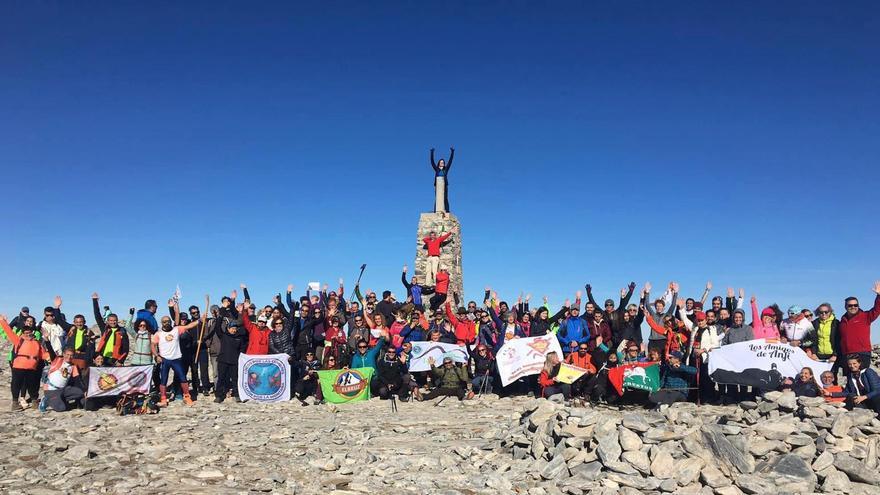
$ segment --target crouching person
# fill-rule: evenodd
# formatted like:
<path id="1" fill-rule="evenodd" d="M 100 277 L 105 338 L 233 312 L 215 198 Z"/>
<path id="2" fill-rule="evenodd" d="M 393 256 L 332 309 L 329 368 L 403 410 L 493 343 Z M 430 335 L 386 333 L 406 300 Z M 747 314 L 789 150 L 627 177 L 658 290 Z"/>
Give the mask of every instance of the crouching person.
<path id="1" fill-rule="evenodd" d="M 62 412 L 68 410 L 68 403 L 75 402 L 79 404 L 84 397 L 84 391 L 74 383 L 74 379 L 78 380 L 80 376 L 78 367 L 73 363 L 74 351 L 72 347 L 65 348 L 61 356 L 57 356 L 51 346 L 47 346 L 46 350 L 50 356 L 51 360 L 44 389 L 44 395 L 39 408 L 42 413 L 49 408 L 57 412 Z"/>
<path id="2" fill-rule="evenodd" d="M 423 396 L 424 400 L 430 400 L 440 396 L 456 396 L 459 400 L 470 399 L 474 396 L 474 393 L 468 389 L 469 382 L 466 370 L 462 367 L 455 366 L 452 357 L 444 357 L 442 367 L 439 368 L 435 366 L 435 360 L 430 357 L 428 359 L 433 377 L 438 386 L 433 390 Z"/>
<path id="3" fill-rule="evenodd" d="M 697 371 L 695 367 L 684 365 L 682 364 L 683 354 L 677 350 L 670 353 L 667 362 L 661 365 L 661 375 L 660 379 L 661 389 L 649 395 L 648 400 L 655 405 L 666 404 L 668 405 L 677 402 L 682 402 L 686 401 L 691 378 L 696 375 Z"/>
<path id="4" fill-rule="evenodd" d="M 863 358 L 858 354 L 849 354 L 847 358 L 846 366 L 850 373 L 843 392 L 831 392 L 827 388 L 823 389 L 823 395 L 834 398 L 845 397 L 845 404 L 847 409 L 851 410 L 855 407 L 871 409 L 876 413 L 880 413 L 880 377 L 873 369 L 863 366 Z"/>
<path id="5" fill-rule="evenodd" d="M 376 373 L 371 385 L 373 395 L 377 395 L 383 400 L 387 400 L 393 395 L 397 395 L 401 400 L 405 400 L 409 397 L 410 391 L 410 380 L 406 372 L 405 359 L 407 358 L 398 355 L 394 347 L 390 346 L 386 347 L 383 357 L 376 364 Z"/>

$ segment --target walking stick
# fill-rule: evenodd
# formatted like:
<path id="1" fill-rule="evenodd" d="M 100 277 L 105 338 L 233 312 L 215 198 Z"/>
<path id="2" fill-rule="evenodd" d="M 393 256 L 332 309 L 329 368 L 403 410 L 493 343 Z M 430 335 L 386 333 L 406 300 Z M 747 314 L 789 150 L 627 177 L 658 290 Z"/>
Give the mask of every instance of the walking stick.
<path id="1" fill-rule="evenodd" d="M 357 279 L 357 281 L 355 285 L 358 286 L 365 269 L 367 265 L 366 264 L 362 264 L 359 275 Z"/>
<path id="2" fill-rule="evenodd" d="M 443 396 L 438 402 L 434 404 L 434 407 L 438 407 L 444 400 L 450 396 Z"/>
<path id="3" fill-rule="evenodd" d="M 397 413 L 397 408 L 396 397 L 395 393 L 390 396 L 391 407 L 392 413 Z"/>
<path id="4" fill-rule="evenodd" d="M 479 400 L 482 396 L 487 387 L 487 385 L 489 370 L 487 370 L 484 375 L 484 380 L 482 381 L 481 386 L 479 390 L 478 398 Z"/>
<path id="5" fill-rule="evenodd" d="M 206 326 L 207 319 L 210 309 L 210 299 L 209 295 L 206 295 L 206 308 L 202 325 L 199 333 L 199 337 L 197 345 L 197 349 L 194 362 L 198 365 L 199 361 L 200 349 Z"/>

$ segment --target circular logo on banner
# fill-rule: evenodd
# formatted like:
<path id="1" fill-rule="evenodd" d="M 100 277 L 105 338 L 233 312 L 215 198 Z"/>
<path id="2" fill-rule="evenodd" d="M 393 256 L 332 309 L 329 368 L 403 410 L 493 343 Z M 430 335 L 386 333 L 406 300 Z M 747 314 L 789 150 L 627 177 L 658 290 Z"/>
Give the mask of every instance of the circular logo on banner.
<path id="1" fill-rule="evenodd" d="M 115 388 L 118 383 L 118 379 L 115 375 L 106 373 L 100 375 L 98 379 L 98 388 L 103 391 L 109 390 Z"/>
<path id="2" fill-rule="evenodd" d="M 250 359 L 243 368 L 244 382 L 246 389 L 246 395 L 257 401 L 272 401 L 281 398 L 286 389 L 287 375 L 284 364 L 281 360 L 271 357 Z"/>
<path id="3" fill-rule="evenodd" d="M 333 385 L 333 391 L 347 399 L 352 399 L 358 396 L 366 387 L 368 383 L 363 374 L 356 370 L 348 370 L 338 374 L 336 381 Z"/>

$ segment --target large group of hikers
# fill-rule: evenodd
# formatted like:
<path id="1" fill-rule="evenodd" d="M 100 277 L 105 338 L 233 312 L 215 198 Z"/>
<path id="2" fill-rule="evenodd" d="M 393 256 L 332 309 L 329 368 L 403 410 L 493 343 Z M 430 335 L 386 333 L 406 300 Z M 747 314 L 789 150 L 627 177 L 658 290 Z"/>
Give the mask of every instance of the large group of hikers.
<path id="1" fill-rule="evenodd" d="M 798 394 L 880 411 L 880 377 L 871 367 L 870 325 L 880 314 L 880 282 L 874 284 L 875 298 L 871 308 L 862 309 L 856 297 L 847 298 L 839 319 L 830 303 L 820 303 L 814 310 L 791 306 L 784 312 L 774 304 L 761 309 L 754 295 L 747 302 L 742 289 L 711 297 L 711 282 L 699 298 L 683 298 L 673 281 L 653 301 L 651 284 L 645 284 L 634 301 L 635 282 L 620 290 L 620 298 L 597 303 L 590 285 L 560 306 L 552 309 L 546 297 L 536 308 L 527 294 L 509 305 L 487 286 L 482 303 L 460 301 L 457 293 L 447 297 L 449 273 L 438 264 L 425 280 L 402 273 L 406 297 L 399 301 L 389 289 L 380 294 L 354 286 L 354 297 L 346 299 L 342 279 L 337 290 L 329 292 L 327 285 L 296 298 L 292 284 L 270 304 L 257 308 L 243 283 L 243 303 L 235 290 L 203 314 L 195 304 L 182 311 L 175 297 L 168 301 L 167 314 L 160 316 L 156 300 L 147 300 L 142 309 L 130 308 L 125 320 L 100 304 L 98 293 L 92 294 L 95 324 L 90 327 L 84 315 L 75 315 L 71 323 L 62 311 L 62 298 L 45 307 L 39 323 L 26 306 L 10 321 L 0 314 L 0 326 L 13 347 L 10 353 L 12 410 L 21 410 L 38 403 L 40 410 L 63 411 L 73 407 L 99 407 L 107 403 L 87 398 L 87 378 L 90 367 L 154 365 L 152 387 L 160 407 L 177 398 L 187 404 L 213 393 L 214 401 L 239 400 L 237 370 L 240 355 L 286 354 L 291 365 L 292 400 L 322 401 L 317 371 L 351 368 L 374 368 L 371 390 L 375 397 L 423 400 L 452 395 L 463 401 L 482 394 L 552 396 L 560 393 L 565 400 L 648 405 L 686 401 L 716 404 L 744 400 L 764 391 L 713 383 L 706 367 L 712 352 L 726 345 L 757 339 L 773 340 L 800 348 L 813 360 L 833 363 L 832 369 L 816 378 L 809 366 L 780 386 Z M 502 387 L 494 357 L 508 340 L 553 334 L 557 338 L 563 353 L 548 352 L 542 371 Z M 615 367 L 636 362 L 660 362 L 660 390 L 652 393 L 620 392 L 609 384 L 608 372 Z M 413 342 L 430 341 L 461 345 L 470 357 L 465 364 L 445 356 L 440 363 L 430 360 L 431 371 L 408 371 Z M 557 377 L 562 362 L 587 371 L 570 385 Z M 443 242 L 432 232 L 425 244 Z M 647 323 L 648 339 L 643 339 L 642 324 Z M 175 377 L 168 387 L 170 370 Z"/>

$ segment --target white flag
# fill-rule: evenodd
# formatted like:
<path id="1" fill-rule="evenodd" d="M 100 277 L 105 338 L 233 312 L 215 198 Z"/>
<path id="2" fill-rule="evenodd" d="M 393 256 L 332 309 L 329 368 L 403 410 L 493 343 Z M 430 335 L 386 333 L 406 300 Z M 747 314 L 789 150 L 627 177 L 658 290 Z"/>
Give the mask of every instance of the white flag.
<path id="1" fill-rule="evenodd" d="M 561 361 L 563 357 L 561 348 L 555 335 L 550 334 L 545 336 L 513 339 L 506 341 L 497 354 L 496 361 L 503 387 L 525 376 L 540 374 L 548 352 L 556 352 Z"/>

